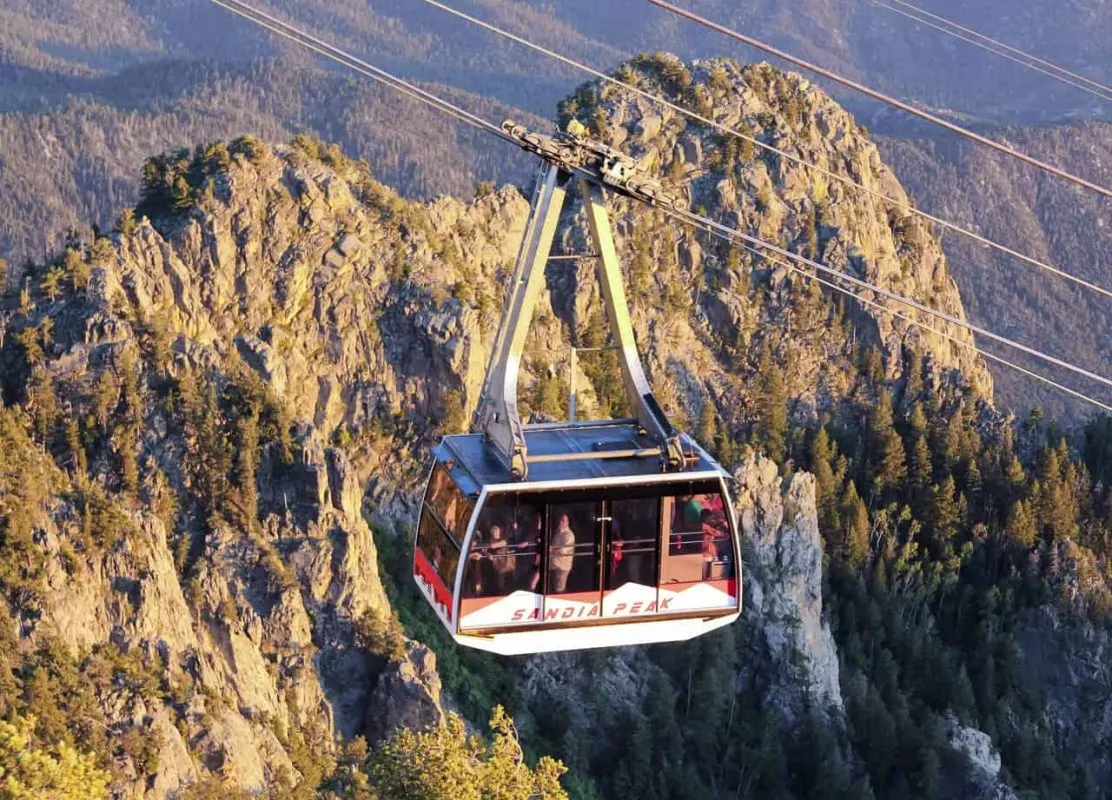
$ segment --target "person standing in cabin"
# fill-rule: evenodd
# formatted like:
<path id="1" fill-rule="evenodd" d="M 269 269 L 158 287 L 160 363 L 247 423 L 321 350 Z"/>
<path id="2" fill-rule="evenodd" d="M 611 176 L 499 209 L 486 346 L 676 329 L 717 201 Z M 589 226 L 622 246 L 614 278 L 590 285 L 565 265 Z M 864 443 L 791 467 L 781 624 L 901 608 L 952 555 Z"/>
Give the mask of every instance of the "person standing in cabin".
<path id="1" fill-rule="evenodd" d="M 540 583 L 541 575 L 542 554 L 544 545 L 544 515 L 538 511 L 535 515 L 533 529 L 525 535 L 529 543 L 528 545 L 533 555 L 529 588 L 531 592 L 537 592 Z"/>
<path id="2" fill-rule="evenodd" d="M 504 536 L 500 525 L 492 525 L 490 529 L 490 540 L 488 544 L 488 556 L 490 560 L 491 580 L 490 595 L 495 596 L 506 595 L 510 577 L 514 572 L 515 560 L 509 549 L 507 541 Z"/>
<path id="3" fill-rule="evenodd" d="M 568 577 L 573 565 L 575 535 L 570 526 L 570 519 L 567 513 L 560 515 L 557 529 L 553 536 L 549 552 L 549 593 L 562 593 L 566 592 Z"/>

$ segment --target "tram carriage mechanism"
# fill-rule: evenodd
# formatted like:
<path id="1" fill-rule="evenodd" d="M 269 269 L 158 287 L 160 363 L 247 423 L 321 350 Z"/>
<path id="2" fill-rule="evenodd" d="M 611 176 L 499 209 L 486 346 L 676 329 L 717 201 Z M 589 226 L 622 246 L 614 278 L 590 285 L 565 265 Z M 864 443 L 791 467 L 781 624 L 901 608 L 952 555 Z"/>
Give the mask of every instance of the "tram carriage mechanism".
<path id="1" fill-rule="evenodd" d="M 658 181 L 642 175 L 632 159 L 584 136 L 581 127 L 550 138 L 535 134 L 507 120 L 502 131 L 544 160 L 475 420 L 475 433 L 446 436 L 433 450 L 431 470 L 420 514 L 414 551 L 414 579 L 457 643 L 506 655 L 685 640 L 731 623 L 740 614 L 741 584 L 738 534 L 724 469 L 691 438 L 673 428 L 652 395 L 638 355 L 603 194 L 604 187 L 650 204 L 684 208 L 686 200 L 669 195 Z M 619 356 L 626 391 L 634 418 L 523 425 L 515 396 L 520 361 L 561 210 L 574 177 L 583 201 L 598 259 L 603 302 Z"/>

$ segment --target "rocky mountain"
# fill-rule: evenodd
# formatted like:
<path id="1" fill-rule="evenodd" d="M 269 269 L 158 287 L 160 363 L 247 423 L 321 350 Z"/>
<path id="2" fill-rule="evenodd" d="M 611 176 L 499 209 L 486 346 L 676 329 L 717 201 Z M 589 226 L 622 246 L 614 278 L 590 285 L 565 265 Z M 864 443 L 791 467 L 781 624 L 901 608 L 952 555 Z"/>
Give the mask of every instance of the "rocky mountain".
<path id="1" fill-rule="evenodd" d="M 249 137 L 151 158 L 144 170 L 141 206 L 123 211 L 111 236 L 75 242 L 56 260 L 37 266 L 3 307 L 0 479 L 0 588 L 10 613 L 0 654 L 0 716 L 35 717 L 33 736 L 43 747 L 66 741 L 96 755 L 118 797 L 200 797 L 216 782 L 282 797 L 354 797 L 366 755 L 354 742 L 437 721 L 452 707 L 479 723 L 497 703 L 513 712 L 527 753 L 554 752 L 570 767 L 565 783 L 573 797 L 808 797 L 920 797 L 1094 794 L 1109 783 L 1102 672 L 1086 668 L 1106 642 L 1108 541 L 1099 430 L 1084 462 L 1033 430 L 1022 448 L 992 404 L 993 380 L 969 350 L 816 287 L 802 276 L 617 198 L 612 205 L 640 346 L 663 405 L 735 469 L 738 511 L 745 532 L 746 616 L 728 630 L 684 645 L 509 660 L 460 651 L 448 644 L 408 578 L 407 547 L 427 447 L 442 431 L 461 429 L 474 406 L 528 204 L 520 189 L 484 187 L 473 200 L 406 201 L 336 149 L 305 136 L 275 147 Z M 588 84 L 561 108 L 664 175 L 710 215 L 960 316 L 965 311 L 940 246 L 923 225 L 650 107 Z M 625 64 L 627 76 L 887 192 L 903 192 L 867 134 L 832 100 L 798 77 L 764 66 L 655 56 Z M 590 263 L 554 260 L 526 358 L 522 389 L 530 413 L 560 415 L 570 344 L 606 342 Z M 620 411 L 613 362 L 581 361 L 584 413 Z M 557 238 L 564 255 L 585 251 L 585 218 L 573 204 Z M 1074 648 L 1044 652 L 1048 619 Z M 1044 685 L 1056 687 L 1049 712 L 1035 700 Z M 1077 715 L 1070 699 L 1087 696 L 1093 715 Z"/>
<path id="2" fill-rule="evenodd" d="M 372 84 L 326 71 L 311 57 L 237 21 L 205 0 L 144 4 L 111 2 L 45 4 L 0 0 L 0 74 L 0 183 L 0 273 L 14 287 L 28 259 L 41 263 L 63 248 L 70 232 L 110 228 L 120 207 L 137 203 L 141 163 L 149 154 L 250 133 L 275 142 L 309 131 L 373 162 L 376 176 L 411 199 L 431 199 L 445 192 L 465 200 L 484 182 L 527 184 L 533 171 L 529 159 L 390 96 Z M 709 4 L 700 11 L 872 84 L 979 124 L 1081 174 L 1101 179 L 1089 150 L 1101 148 L 1100 127 L 999 128 L 1030 121 L 1098 118 L 1107 111 L 1084 95 L 925 29 L 870 2 L 804 3 L 787 12 L 775 4 Z M 584 76 L 557 64 L 548 65 L 422 3 L 332 4 L 275 2 L 265 7 L 411 78 L 422 79 L 491 120 L 509 116 L 543 127 L 552 105 Z M 1013 247 L 1101 277 L 1094 246 L 1102 237 L 1097 201 L 1041 181 L 1043 199 L 1027 200 L 1034 175 L 905 125 L 848 95 L 835 95 L 875 129 L 888 132 L 884 153 L 914 197 L 931 211 L 989 231 Z M 1048 336 L 1051 349 L 1101 370 L 1100 300 L 1034 277 L 1013 279 L 1017 265 L 989 262 L 987 253 L 952 236 L 943 242 L 973 320 L 1037 346 Z M 730 53 L 734 43 L 649 9 L 633 18 L 622 4 L 460 3 L 461 7 L 598 66 L 609 67 L 631 52 L 664 48 L 683 54 Z M 1104 42 L 1088 32 L 1099 29 L 1106 12 L 1087 1 L 1065 7 L 1037 3 L 1020 13 L 1000 7 L 969 9 L 942 3 L 929 9 L 991 32 L 1099 79 Z M 1039 404 L 1076 421 L 1085 411 L 1037 384 L 990 364 L 1004 393 L 997 400 L 1019 413 Z"/>

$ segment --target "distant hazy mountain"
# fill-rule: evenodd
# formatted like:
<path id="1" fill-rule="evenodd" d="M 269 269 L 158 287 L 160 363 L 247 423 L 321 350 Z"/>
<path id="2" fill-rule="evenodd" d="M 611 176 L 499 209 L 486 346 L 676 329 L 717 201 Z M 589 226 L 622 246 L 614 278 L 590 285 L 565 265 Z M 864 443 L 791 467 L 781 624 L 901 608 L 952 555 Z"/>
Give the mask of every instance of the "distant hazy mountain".
<path id="1" fill-rule="evenodd" d="M 823 64 L 929 104 L 1004 121 L 1051 118 L 1069 113 L 1099 113 L 1090 96 L 932 31 L 865 0 L 805 0 L 788 4 L 771 0 L 702 0 L 685 6 Z M 249 59 L 276 52 L 272 36 L 237 21 L 207 0 L 35 0 L 0 1 L 0 49 L 7 62 L 48 71 L 89 74 L 165 58 Z M 259 0 L 258 4 L 347 46 L 431 80 L 444 80 L 518 104 L 534 100 L 533 111 L 543 111 L 566 90 L 568 72 L 514 45 L 507 44 L 418 0 Z M 607 68 L 631 51 L 666 49 L 685 55 L 723 54 L 749 59 L 755 56 L 732 41 L 668 14 L 640 0 L 455 0 L 449 4 Z M 1112 42 L 1106 34 L 1112 24 L 1112 6 L 1101 0 L 1015 2 L 1000 0 L 971 4 L 955 0 L 923 0 L 924 7 L 1099 80 L 1112 81 Z M 529 78 L 519 83 L 505 79 L 515 76 Z"/>
<path id="2" fill-rule="evenodd" d="M 1112 291 L 1112 228 L 1105 199 L 973 145 L 942 146 L 932 139 L 884 139 L 881 148 L 906 187 L 936 214 Z M 945 233 L 943 242 L 964 302 L 972 318 L 989 329 L 1064 358 L 1106 376 L 1112 356 L 1112 298 L 1070 283 L 1015 259 L 998 254 L 962 236 Z M 1063 164 L 1106 186 L 1112 185 L 1112 124 L 1094 124 L 1015 128 L 1000 131 L 1014 146 L 1054 163 Z M 1071 405 L 1062 393 L 1026 379 L 1010 369 L 996 370 L 998 390 L 1006 404 L 1021 411 L 1037 405 L 1092 413 L 1092 406 Z M 996 346 L 993 350 L 1078 389 L 1102 395 L 1099 385 Z"/>

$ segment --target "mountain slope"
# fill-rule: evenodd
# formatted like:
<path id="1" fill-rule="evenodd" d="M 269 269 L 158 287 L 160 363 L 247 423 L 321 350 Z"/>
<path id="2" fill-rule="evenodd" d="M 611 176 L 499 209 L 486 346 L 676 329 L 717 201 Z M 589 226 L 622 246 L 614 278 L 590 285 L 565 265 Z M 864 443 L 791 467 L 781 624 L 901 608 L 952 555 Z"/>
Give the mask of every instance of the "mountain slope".
<path id="1" fill-rule="evenodd" d="M 947 147 L 933 139 L 883 139 L 880 148 L 915 196 L 922 198 L 928 210 L 1107 289 L 1111 288 L 1112 227 L 1108 222 L 1103 198 L 967 145 Z M 1054 354 L 1097 373 L 1106 374 L 1112 343 L 1108 336 L 1111 299 L 973 243 L 964 237 L 947 234 L 945 245 L 958 284 L 971 316 L 990 330 Z M 1017 128 L 1004 131 L 1015 146 L 1053 163 L 1076 164 L 1079 172 L 1106 186 L 1112 181 L 1112 125 L 1094 123 L 1050 128 Z M 1091 405 L 1075 403 L 1061 393 L 1002 369 L 996 378 L 1004 404 L 1021 412 L 1039 405 L 1076 419 L 1092 415 Z M 1107 399 L 1102 387 L 1013 352 L 999 353 L 1077 389 Z"/>
<path id="2" fill-rule="evenodd" d="M 478 180 L 522 180 L 530 171 L 523 154 L 495 147 L 471 129 L 448 124 L 423 105 L 402 101 L 400 112 L 406 124 L 398 125 L 399 107 L 390 91 L 366 82 L 313 69 L 293 71 L 272 62 L 243 67 L 202 67 L 176 62 L 132 70 L 110 78 L 64 79 L 56 89 L 61 109 L 47 101 L 41 111 L 0 113 L 0 178 L 9 189 L 0 198 L 0 210 L 7 221 L 0 232 L 0 254 L 18 266 L 27 258 L 41 260 L 54 254 L 63 245 L 67 229 L 111 228 L 121 207 L 137 203 L 139 174 L 144 160 L 152 153 L 252 132 L 278 141 L 296 133 L 313 129 L 374 160 L 377 176 L 405 187 L 411 196 L 430 197 L 443 193 L 470 197 Z M 460 95 L 454 97 L 493 119 L 512 115 L 532 121 L 530 116 L 479 98 Z"/>
<path id="3" fill-rule="evenodd" d="M 825 65 L 935 106 L 1016 122 L 1100 108 L 1091 97 L 913 23 L 880 7 L 852 0 L 798 3 L 789 9 L 768 0 L 735 4 L 718 1 L 702 3 L 695 11 Z M 115 0 L 38 4 L 20 0 L 5 0 L 0 9 L 6 21 L 0 47 L 9 62 L 44 70 L 82 74 L 108 71 L 168 57 L 206 60 L 249 59 L 292 51 L 204 0 L 180 0 L 138 7 Z M 453 81 L 465 89 L 541 112 L 559 98 L 570 75 L 551 63 L 539 74 L 527 52 L 498 44 L 481 32 L 426 4 L 389 1 L 378 3 L 273 0 L 256 5 L 307 27 L 346 48 L 373 54 L 387 67 L 404 67 L 410 76 L 433 81 Z M 667 49 L 686 56 L 722 52 L 743 55 L 727 40 L 648 5 L 573 0 L 559 4 L 494 0 L 466 0 L 454 6 L 540 39 L 575 57 L 609 68 L 633 52 Z M 1096 0 L 1076 0 L 1065 5 L 1046 2 L 1029 4 L 1019 11 L 1004 0 L 997 0 L 972 8 L 955 0 L 935 0 L 926 10 L 945 15 L 1108 84 L 1109 45 L 1099 33 L 1110 24 L 1108 8 Z"/>
<path id="4" fill-rule="evenodd" d="M 408 540 L 427 447 L 442 431 L 461 429 L 477 398 L 505 283 L 529 209 L 520 189 L 483 190 L 473 201 L 407 202 L 337 150 L 306 137 L 273 147 L 250 137 L 153 158 L 145 169 L 139 219 L 122 214 L 120 232 L 74 245 L 3 302 L 0 586 L 11 617 L 3 631 L 0 714 L 38 715 L 40 741 L 87 740 L 121 793 L 158 799 L 209 774 L 284 797 L 331 791 L 362 764 L 357 744 L 341 749 L 332 736 L 379 738 L 397 725 L 416 726 L 441 718 L 440 688 L 475 721 L 503 702 L 515 715 L 529 752 L 555 752 L 569 765 L 568 788 L 584 797 L 920 797 L 1096 794 L 1109 782 L 1108 733 L 1094 721 L 1109 709 L 1090 659 L 1108 645 L 1109 432 L 1092 428 L 1084 463 L 1036 429 L 1020 442 L 991 405 L 992 383 L 983 363 L 966 351 L 810 286 L 807 280 L 616 197 L 611 205 L 639 343 L 662 404 L 734 469 L 745 544 L 747 615 L 722 633 L 682 645 L 512 660 L 452 648 L 411 585 Z M 708 214 L 963 315 L 941 248 L 925 228 L 790 166 L 731 147 L 711 132 L 587 85 L 562 107 L 689 190 Z M 631 79 L 678 98 L 707 100 L 712 113 L 889 191 L 902 191 L 854 119 L 807 82 L 766 66 L 652 56 L 627 65 Z M 554 261 L 523 366 L 522 396 L 530 413 L 561 415 L 570 343 L 606 343 L 590 261 Z M 583 413 L 621 412 L 614 362 L 582 361 Z M 556 238 L 562 254 L 583 252 L 587 239 L 582 210 L 572 205 Z M 1053 704 L 1037 703 L 1040 685 L 1054 685 Z"/>

